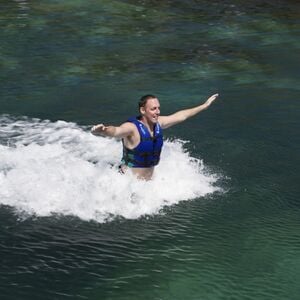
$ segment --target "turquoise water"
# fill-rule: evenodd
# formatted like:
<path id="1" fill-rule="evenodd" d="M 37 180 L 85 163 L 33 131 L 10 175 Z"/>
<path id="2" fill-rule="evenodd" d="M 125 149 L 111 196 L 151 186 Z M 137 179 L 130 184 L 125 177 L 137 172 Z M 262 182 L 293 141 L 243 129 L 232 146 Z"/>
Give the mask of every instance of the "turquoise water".
<path id="1" fill-rule="evenodd" d="M 0 97 L 0 289 L 1 299 L 195 299 L 212 300 L 227 299 L 300 300 L 300 213 L 299 190 L 300 169 L 299 152 L 300 107 L 299 100 L 299 23 L 300 5 L 295 1 L 225 1 L 219 2 L 199 1 L 2 1 L 0 13 L 0 78 L 1 82 Z M 209 110 L 192 119 L 165 132 L 166 142 L 161 163 L 152 182 L 146 183 L 118 174 L 116 168 L 121 156 L 121 142 L 92 136 L 89 132 L 91 125 L 99 122 L 118 124 L 136 112 L 137 100 L 144 94 L 153 93 L 160 99 L 163 114 L 196 105 L 215 92 L 220 93 L 220 97 Z"/>

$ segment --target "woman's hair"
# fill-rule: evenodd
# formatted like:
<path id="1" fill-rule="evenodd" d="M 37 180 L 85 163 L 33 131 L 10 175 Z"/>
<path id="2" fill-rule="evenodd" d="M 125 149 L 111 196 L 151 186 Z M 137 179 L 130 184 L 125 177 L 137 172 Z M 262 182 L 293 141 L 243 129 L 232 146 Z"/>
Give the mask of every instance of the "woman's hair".
<path id="1" fill-rule="evenodd" d="M 141 97 L 138 103 L 138 108 L 141 109 L 139 108 L 144 107 L 149 99 L 157 98 L 156 96 L 149 94 L 150 95 L 145 95 Z"/>

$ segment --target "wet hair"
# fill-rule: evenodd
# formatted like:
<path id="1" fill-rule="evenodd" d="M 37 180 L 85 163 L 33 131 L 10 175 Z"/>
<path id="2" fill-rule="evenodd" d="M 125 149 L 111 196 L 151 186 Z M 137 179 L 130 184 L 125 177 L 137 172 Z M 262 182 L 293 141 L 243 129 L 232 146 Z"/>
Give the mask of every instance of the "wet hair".
<path id="1" fill-rule="evenodd" d="M 140 108 L 145 106 L 148 100 L 151 99 L 158 98 L 154 95 L 148 94 L 149 95 L 145 95 L 141 97 L 138 103 L 138 107 L 140 110 Z"/>

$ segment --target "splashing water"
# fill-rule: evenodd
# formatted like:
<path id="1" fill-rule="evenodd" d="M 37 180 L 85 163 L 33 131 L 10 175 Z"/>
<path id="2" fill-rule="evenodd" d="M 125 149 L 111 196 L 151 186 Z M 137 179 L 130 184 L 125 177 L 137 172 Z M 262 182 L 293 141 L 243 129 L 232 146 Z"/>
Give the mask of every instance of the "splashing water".
<path id="1" fill-rule="evenodd" d="M 9 116 L 0 116 L 0 204 L 14 207 L 19 214 L 25 213 L 30 215 L 43 216 L 48 216 L 52 214 L 73 215 L 85 220 L 94 220 L 98 222 L 104 222 L 115 216 L 120 216 L 133 219 L 145 215 L 158 213 L 163 206 L 175 204 L 182 200 L 195 199 L 220 189 L 214 185 L 218 177 L 213 174 L 207 174 L 201 161 L 190 156 L 184 149 L 184 142 L 179 140 L 165 142 L 160 164 L 156 169 L 153 180 L 147 182 L 137 179 L 128 172 L 125 176 L 118 173 L 118 166 L 122 149 L 121 143 L 113 139 L 92 136 L 87 127 L 81 127 L 74 123 L 69 123 L 62 121 L 53 122 L 27 118 L 15 119 Z"/>

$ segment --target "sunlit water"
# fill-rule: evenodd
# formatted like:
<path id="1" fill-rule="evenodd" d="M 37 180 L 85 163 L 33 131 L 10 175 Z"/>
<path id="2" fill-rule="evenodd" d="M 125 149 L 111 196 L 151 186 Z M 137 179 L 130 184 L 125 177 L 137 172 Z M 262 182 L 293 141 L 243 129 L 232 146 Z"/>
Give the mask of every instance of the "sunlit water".
<path id="1" fill-rule="evenodd" d="M 2 1 L 0 7 L 0 243 L 0 299 L 76 299 L 253 300 L 299 300 L 300 256 L 300 219 L 299 184 L 300 180 L 299 29 L 299 3 L 295 1 L 130 1 Z M 209 109 L 198 116 L 164 132 L 165 144 L 160 163 L 151 182 L 139 181 L 129 174 L 122 175 L 117 172 L 122 150 L 120 141 L 90 135 L 90 128 L 94 123 L 119 124 L 136 113 L 137 99 L 144 94 L 156 94 L 160 100 L 162 115 L 200 103 L 217 91 L 221 96 Z"/>

